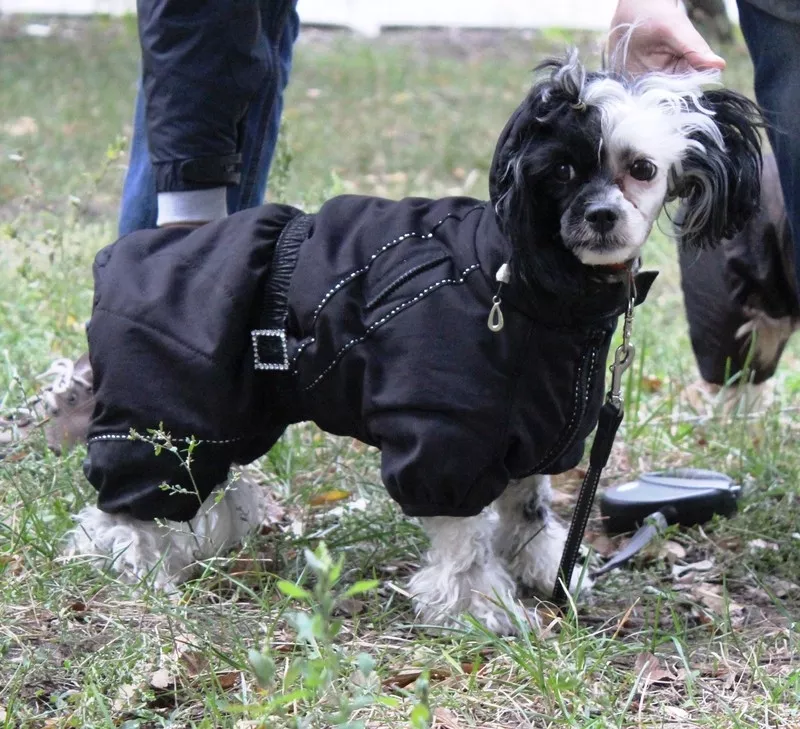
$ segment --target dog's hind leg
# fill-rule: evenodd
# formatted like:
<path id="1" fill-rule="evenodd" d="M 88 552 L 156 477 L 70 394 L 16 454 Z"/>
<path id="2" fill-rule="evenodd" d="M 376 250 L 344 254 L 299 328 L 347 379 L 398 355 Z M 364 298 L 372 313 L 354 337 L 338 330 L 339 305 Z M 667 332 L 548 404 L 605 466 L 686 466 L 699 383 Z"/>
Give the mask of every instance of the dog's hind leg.
<path id="1" fill-rule="evenodd" d="M 431 541 L 431 547 L 425 558 L 426 563 L 409 582 L 417 615 L 424 623 L 447 626 L 460 625 L 459 617 L 469 614 L 489 629 L 500 634 L 517 633 L 518 627 L 528 625 L 526 613 L 516 601 L 516 584 L 494 551 L 493 538 L 498 519 L 494 513 L 487 511 L 475 517 L 427 517 L 420 520 Z"/>
<path id="2" fill-rule="evenodd" d="M 266 510 L 264 488 L 242 472 L 210 495 L 191 522 L 143 521 L 124 514 L 108 514 L 91 505 L 86 507 L 76 516 L 77 526 L 68 533 L 65 550 L 66 556 L 85 557 L 96 566 L 116 572 L 123 581 L 132 583 L 144 582 L 157 589 L 172 592 L 196 571 L 198 561 L 215 556 L 235 546 L 262 521 Z"/>
<path id="3" fill-rule="evenodd" d="M 495 549 L 504 560 L 511 575 L 523 586 L 533 590 L 542 597 L 549 597 L 555 584 L 566 540 L 567 530 L 553 514 L 550 507 L 552 495 L 549 476 L 535 475 L 516 481 L 512 481 L 504 492 L 493 504 L 500 519 L 495 534 Z M 592 586 L 587 576 L 581 580 L 579 564 L 572 576 L 570 591 L 574 594 L 578 589 L 587 590 Z"/>

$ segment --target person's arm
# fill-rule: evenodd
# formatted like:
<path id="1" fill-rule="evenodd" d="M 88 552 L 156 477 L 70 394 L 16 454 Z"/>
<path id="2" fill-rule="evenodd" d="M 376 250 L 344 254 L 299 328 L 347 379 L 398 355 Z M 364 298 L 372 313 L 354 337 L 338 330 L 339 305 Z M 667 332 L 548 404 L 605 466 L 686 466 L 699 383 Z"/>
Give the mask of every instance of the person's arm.
<path id="1" fill-rule="evenodd" d="M 158 196 L 158 224 L 200 223 L 227 215 L 226 186 L 239 184 L 240 171 L 239 126 L 250 100 L 270 72 L 269 59 L 258 44 L 260 25 L 258 0 L 219 2 L 188 0 L 138 0 L 138 15 L 149 150 L 154 169 Z"/>
<path id="2" fill-rule="evenodd" d="M 611 25 L 609 40 L 609 51 L 611 59 L 624 66 L 624 70 L 634 75 L 649 71 L 678 72 L 693 70 L 725 69 L 725 61 L 713 51 L 695 28 L 676 0 L 619 0 Z M 626 35 L 632 24 L 636 26 L 625 49 Z"/>

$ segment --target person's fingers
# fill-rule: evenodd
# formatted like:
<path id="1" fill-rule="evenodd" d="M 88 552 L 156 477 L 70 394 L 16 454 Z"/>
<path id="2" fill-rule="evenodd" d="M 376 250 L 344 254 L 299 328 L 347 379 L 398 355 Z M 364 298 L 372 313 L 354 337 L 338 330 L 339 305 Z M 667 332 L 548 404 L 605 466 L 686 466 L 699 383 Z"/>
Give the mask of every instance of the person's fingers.
<path id="1" fill-rule="evenodd" d="M 717 55 L 712 52 L 702 53 L 694 51 L 687 51 L 682 57 L 694 70 L 710 70 L 715 69 L 720 71 L 725 69 L 726 65 L 725 59 Z"/>
<path id="2" fill-rule="evenodd" d="M 683 11 L 673 2 L 655 2 L 651 0 L 620 0 L 613 19 L 608 44 L 611 59 L 634 75 L 649 71 L 682 72 L 693 70 L 723 70 L 726 64 L 724 59 L 714 52 Z M 624 52 L 624 58 L 618 55 L 619 50 Z"/>
<path id="3" fill-rule="evenodd" d="M 726 65 L 725 60 L 713 52 L 711 48 L 701 35 L 687 19 L 686 24 L 681 28 L 681 32 L 673 36 L 671 45 L 675 48 L 676 56 L 682 59 L 696 70 L 708 70 L 712 69 L 723 70 Z"/>

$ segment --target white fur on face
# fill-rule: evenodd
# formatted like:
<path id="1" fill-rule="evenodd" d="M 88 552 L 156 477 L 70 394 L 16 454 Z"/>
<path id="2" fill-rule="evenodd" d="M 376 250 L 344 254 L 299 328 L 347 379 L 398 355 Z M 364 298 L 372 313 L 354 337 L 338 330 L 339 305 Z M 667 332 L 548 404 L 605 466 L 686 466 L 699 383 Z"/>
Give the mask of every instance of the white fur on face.
<path id="1" fill-rule="evenodd" d="M 595 198 L 596 203 L 615 208 L 620 216 L 612 235 L 608 237 L 609 246 L 600 248 L 601 236 L 584 220 L 576 227 L 570 223 L 570 209 L 562 216 L 561 227 L 562 239 L 572 241 L 571 248 L 582 262 L 587 265 L 605 265 L 625 262 L 635 257 L 648 236 L 653 223 L 663 203 L 664 195 L 658 198 L 656 211 L 649 215 L 642 212 L 642 208 L 624 194 L 618 185 L 609 185 L 602 196 Z"/>
<path id="2" fill-rule="evenodd" d="M 596 201 L 614 208 L 619 217 L 612 232 L 602 235 L 588 225 L 570 225 L 568 211 L 562 220 L 562 236 L 582 262 L 591 265 L 620 263 L 635 257 L 644 243 L 667 198 L 670 181 L 681 174 L 681 161 L 690 149 L 703 150 L 703 145 L 689 136 L 694 132 L 701 132 L 704 138 L 723 149 L 723 139 L 711 113 L 701 106 L 702 87 L 717 78 L 716 73 L 694 73 L 682 76 L 648 75 L 632 85 L 624 85 L 616 79 L 606 78 L 592 80 L 585 84 L 580 93 L 581 102 L 600 111 L 601 119 L 601 144 L 597 154 L 603 161 L 611 181 Z M 630 174 L 631 166 L 636 160 L 647 160 L 655 166 L 656 173 L 652 180 L 637 180 Z"/>

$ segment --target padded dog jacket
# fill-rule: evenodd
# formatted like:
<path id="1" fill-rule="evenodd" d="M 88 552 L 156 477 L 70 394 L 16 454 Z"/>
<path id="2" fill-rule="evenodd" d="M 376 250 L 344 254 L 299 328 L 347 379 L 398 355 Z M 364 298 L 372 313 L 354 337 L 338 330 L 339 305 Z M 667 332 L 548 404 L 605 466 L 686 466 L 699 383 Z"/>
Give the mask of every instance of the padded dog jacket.
<path id="1" fill-rule="evenodd" d="M 409 516 L 467 516 L 477 514 L 500 494 L 512 478 L 565 471 L 578 463 L 603 401 L 606 357 L 615 324 L 626 303 L 625 284 L 597 282 L 579 297 L 558 299 L 516 279 L 499 289 L 495 273 L 510 257 L 510 246 L 499 229 L 492 204 L 466 198 L 389 200 L 345 195 L 327 202 L 312 216 L 288 206 L 266 205 L 196 229 L 172 228 L 137 232 L 102 250 L 96 257 L 94 306 L 88 333 L 96 396 L 85 473 L 99 492 L 99 508 L 141 518 L 190 519 L 234 463 L 246 463 L 266 453 L 290 423 L 311 420 L 330 433 L 353 437 L 380 449 L 384 485 Z M 499 333 L 489 330 L 487 321 L 495 294 L 500 296 L 505 325 Z M 171 435 L 166 449 L 138 437 L 156 429 Z M 654 274 L 637 275 L 639 301 L 643 300 Z"/>

